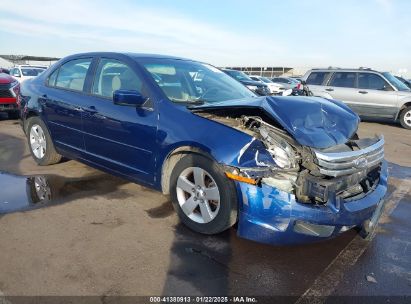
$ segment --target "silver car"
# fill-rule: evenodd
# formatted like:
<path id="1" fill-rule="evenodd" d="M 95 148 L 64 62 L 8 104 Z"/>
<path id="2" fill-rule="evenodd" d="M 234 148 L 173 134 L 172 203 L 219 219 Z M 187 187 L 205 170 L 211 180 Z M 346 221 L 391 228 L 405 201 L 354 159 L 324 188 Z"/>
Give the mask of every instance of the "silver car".
<path id="1" fill-rule="evenodd" d="M 303 79 L 309 86 L 314 95 L 326 98 L 340 100 L 345 103 L 361 116 L 373 118 L 387 118 L 399 121 L 404 128 L 411 129 L 411 90 L 394 76 L 388 72 L 379 72 L 374 70 L 361 68 L 359 69 L 347 69 L 332 68 L 328 69 L 314 69 L 310 70 L 304 75 Z"/>

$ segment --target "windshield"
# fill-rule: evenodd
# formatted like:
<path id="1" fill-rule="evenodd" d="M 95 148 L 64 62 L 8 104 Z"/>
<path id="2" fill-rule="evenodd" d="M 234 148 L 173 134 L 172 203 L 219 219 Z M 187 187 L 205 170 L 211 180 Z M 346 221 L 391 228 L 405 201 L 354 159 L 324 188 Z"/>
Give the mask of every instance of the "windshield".
<path id="1" fill-rule="evenodd" d="M 266 83 L 273 83 L 271 80 L 265 77 L 260 77 L 261 80 Z"/>
<path id="2" fill-rule="evenodd" d="M 37 76 L 42 73 L 45 69 L 35 68 L 22 68 L 21 71 L 24 77 L 25 76 Z"/>
<path id="3" fill-rule="evenodd" d="M 245 98 L 256 97 L 256 95 L 244 86 L 220 70 L 210 65 L 197 62 L 189 61 L 166 59 L 148 59 L 142 64 L 151 75 L 157 84 L 169 99 L 174 102 L 191 103 L 212 103 Z"/>
<path id="4" fill-rule="evenodd" d="M 234 70 L 226 70 L 226 71 L 229 75 L 233 77 L 239 81 L 253 81 L 250 77 L 243 72 Z"/>
<path id="5" fill-rule="evenodd" d="M 397 90 L 402 91 L 410 91 L 410 89 L 403 83 L 390 73 L 389 72 L 386 72 L 382 73 L 384 76 Z"/>

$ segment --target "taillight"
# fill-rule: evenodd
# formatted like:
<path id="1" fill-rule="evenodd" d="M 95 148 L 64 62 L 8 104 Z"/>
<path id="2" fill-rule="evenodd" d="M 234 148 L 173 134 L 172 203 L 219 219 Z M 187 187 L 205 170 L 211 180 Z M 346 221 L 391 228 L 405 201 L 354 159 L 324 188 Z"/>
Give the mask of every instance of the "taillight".
<path id="1" fill-rule="evenodd" d="M 298 83 L 297 88 L 299 91 L 301 88 L 301 83 Z"/>

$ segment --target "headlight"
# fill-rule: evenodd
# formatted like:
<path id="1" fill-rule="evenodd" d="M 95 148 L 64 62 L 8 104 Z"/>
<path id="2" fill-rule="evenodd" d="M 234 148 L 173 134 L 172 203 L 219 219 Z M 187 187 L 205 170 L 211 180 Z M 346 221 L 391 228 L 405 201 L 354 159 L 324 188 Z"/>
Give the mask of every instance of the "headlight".
<path id="1" fill-rule="evenodd" d="M 270 135 L 270 133 L 265 127 L 260 128 L 260 133 L 264 139 L 267 146 L 267 150 L 270 154 L 277 165 L 279 167 L 283 169 L 292 169 L 297 167 L 297 157 L 294 150 L 288 142 L 281 137 L 277 136 Z"/>
<path id="2" fill-rule="evenodd" d="M 268 151 L 271 155 L 278 166 L 283 169 L 291 169 L 295 167 L 295 158 L 294 153 L 291 147 L 287 144 L 284 146 L 280 144 L 284 143 L 277 143 L 279 144 L 277 147 L 276 145 L 272 146 L 268 149 Z"/>
<path id="3" fill-rule="evenodd" d="M 251 90 L 254 91 L 258 89 L 258 87 L 256 86 L 251 85 L 247 85 L 246 87 Z"/>

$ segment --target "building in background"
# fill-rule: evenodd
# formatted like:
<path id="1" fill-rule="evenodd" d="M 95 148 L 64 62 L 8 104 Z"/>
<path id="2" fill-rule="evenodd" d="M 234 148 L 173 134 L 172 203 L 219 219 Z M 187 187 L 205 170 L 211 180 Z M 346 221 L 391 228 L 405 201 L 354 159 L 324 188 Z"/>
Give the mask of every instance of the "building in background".
<path id="1" fill-rule="evenodd" d="M 21 65 L 25 64 L 30 65 L 36 65 L 49 66 L 51 65 L 60 59 L 61 58 L 51 57 L 32 56 L 22 55 L 0 55 L 0 67 L 9 69 L 16 65 Z"/>

